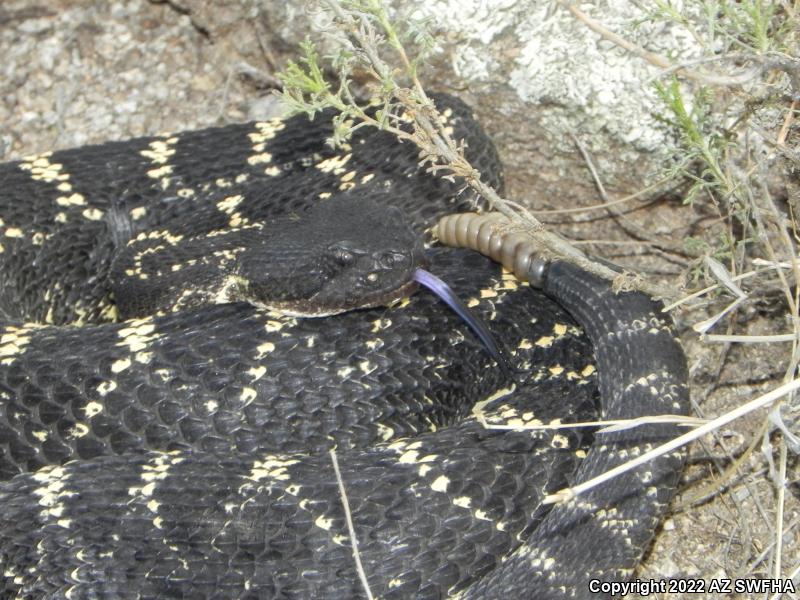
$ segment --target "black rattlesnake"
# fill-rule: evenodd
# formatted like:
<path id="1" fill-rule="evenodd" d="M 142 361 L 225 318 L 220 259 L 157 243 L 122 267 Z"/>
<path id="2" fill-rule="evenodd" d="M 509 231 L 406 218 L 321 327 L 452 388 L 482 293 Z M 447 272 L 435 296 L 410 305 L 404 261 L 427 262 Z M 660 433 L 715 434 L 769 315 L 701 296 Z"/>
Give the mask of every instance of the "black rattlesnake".
<path id="1" fill-rule="evenodd" d="M 641 556 L 676 483 L 682 457 L 666 456 L 553 509 L 539 505 L 544 495 L 605 470 L 674 434 L 674 426 L 648 426 L 592 438 L 578 430 L 501 431 L 484 428 L 470 412 L 479 400 L 488 421 L 516 424 L 596 419 L 598 392 L 591 344 L 597 355 L 601 412 L 608 419 L 686 411 L 686 371 L 682 353 L 656 303 L 641 294 L 614 295 L 606 284 L 564 264 L 550 265 L 542 294 L 472 251 L 435 248 L 428 251 L 432 271 L 451 284 L 502 341 L 525 376 L 514 390 L 464 325 L 429 294 L 417 294 L 399 306 L 346 313 L 323 319 L 297 319 L 239 302 L 205 306 L 187 300 L 185 310 L 116 323 L 108 282 L 115 255 L 121 270 L 146 271 L 145 261 L 126 267 L 124 246 L 133 239 L 138 252 L 182 251 L 188 239 L 219 230 L 295 218 L 312 203 L 357 195 L 398 206 L 420 231 L 447 213 L 472 207 L 473 198 L 457 185 L 420 173 L 415 151 L 384 133 L 359 130 L 347 148 L 336 152 L 326 146 L 330 115 L 304 119 L 225 127 L 45 154 L 0 166 L 0 308 L 5 318 L 0 335 L 0 521 L 0 577 L 4 598 L 236 597 L 249 598 L 364 598 L 355 567 L 339 489 L 327 450 L 335 446 L 371 593 L 382 598 L 514 598 L 589 597 L 588 580 L 627 578 Z M 492 184 L 501 184 L 496 153 L 461 102 L 437 95 L 436 103 L 468 146 L 468 157 Z M 182 266 L 174 271 L 176 297 L 203 288 Z M 588 340 L 564 309 L 585 326 Z"/>

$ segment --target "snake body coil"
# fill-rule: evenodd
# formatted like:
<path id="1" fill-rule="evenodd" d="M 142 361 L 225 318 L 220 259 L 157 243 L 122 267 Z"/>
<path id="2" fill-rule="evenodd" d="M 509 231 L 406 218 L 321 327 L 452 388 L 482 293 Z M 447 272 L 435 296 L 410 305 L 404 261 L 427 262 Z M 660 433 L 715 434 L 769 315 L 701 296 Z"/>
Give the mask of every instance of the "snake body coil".
<path id="1" fill-rule="evenodd" d="M 239 261 L 239 244 L 219 241 L 227 235 L 314 214 L 314 204 L 356 197 L 400 207 L 420 231 L 448 212 L 468 209 L 474 201 L 457 186 L 420 172 L 415 151 L 384 133 L 358 130 L 349 147 L 337 153 L 324 144 L 331 133 L 329 114 L 310 122 L 300 119 L 234 126 L 39 155 L 0 166 L 2 249 L 0 260 L 0 529 L 1 598 L 366 598 L 354 560 L 344 503 L 328 450 L 335 448 L 366 582 L 375 598 L 591 598 L 588 580 L 628 578 L 642 554 L 675 487 L 682 458 L 671 454 L 553 508 L 540 505 L 543 497 L 568 484 L 583 481 L 674 435 L 674 427 L 662 424 L 587 437 L 581 430 L 522 429 L 527 424 L 591 420 L 601 416 L 614 419 L 686 411 L 686 370 L 682 352 L 656 303 L 642 294 L 613 294 L 608 284 L 559 262 L 535 272 L 541 293 L 471 251 L 434 248 L 427 252 L 432 271 L 451 285 L 502 341 L 525 378 L 513 389 L 463 324 L 430 295 L 418 294 L 398 306 L 344 313 L 324 319 L 296 319 L 238 300 L 251 276 L 237 270 L 217 305 L 197 276 L 200 261 L 219 268 Z M 277 245 L 285 266 L 264 268 L 291 289 L 294 279 L 277 277 L 279 269 L 307 263 L 321 284 L 356 256 L 384 257 L 359 247 L 292 238 Z M 140 290 L 166 272 L 173 310 L 157 308 L 155 316 L 119 321 L 108 281 L 131 276 Z M 452 98 L 436 97 L 437 105 L 467 145 L 469 159 L 494 186 L 502 183 L 496 153 L 463 104 Z M 511 241 L 474 232 L 465 216 L 465 245 L 505 247 Z M 204 237 L 219 242 L 203 259 L 185 255 L 190 244 Z M 535 261 L 528 256 L 511 262 L 528 273 Z M 521 427 L 512 431 L 486 428 L 481 421 Z"/>
<path id="2" fill-rule="evenodd" d="M 538 257 L 533 243 L 524 234 L 507 232 L 509 225 L 506 217 L 498 213 L 463 213 L 442 218 L 437 227 L 439 240 L 450 246 L 472 248 L 497 260 L 522 280 L 530 281 L 567 309 L 581 324 L 595 347 L 602 404 L 602 418 L 609 420 L 631 419 L 641 415 L 686 414 L 688 401 L 687 374 L 684 354 L 669 325 L 662 315 L 659 304 L 641 293 L 614 293 L 610 284 L 565 262 L 550 263 Z M 665 455 L 565 503 L 546 517 L 534 536 L 528 556 L 533 558 L 533 566 L 546 566 L 548 558 L 556 564 L 569 560 L 606 572 L 605 579 L 622 578 L 636 564 L 647 541 L 645 531 L 627 528 L 631 521 L 656 523 L 660 512 L 670 496 L 684 458 L 679 452 Z M 620 432 L 602 434 L 576 472 L 572 484 L 577 485 L 651 449 L 679 433 L 657 426 L 648 426 Z M 548 568 L 535 568 L 526 585 L 532 581 L 552 595 L 554 575 Z M 493 574 L 478 588 L 489 595 L 494 585 L 510 585 L 501 575 Z M 593 576 L 588 571 L 581 580 L 584 587 Z"/>

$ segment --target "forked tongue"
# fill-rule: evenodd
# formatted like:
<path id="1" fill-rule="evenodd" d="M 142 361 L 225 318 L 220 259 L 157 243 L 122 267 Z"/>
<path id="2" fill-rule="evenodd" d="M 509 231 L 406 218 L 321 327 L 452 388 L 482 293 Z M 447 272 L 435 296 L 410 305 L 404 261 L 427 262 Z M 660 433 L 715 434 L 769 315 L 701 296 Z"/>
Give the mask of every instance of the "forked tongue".
<path id="1" fill-rule="evenodd" d="M 504 375 L 513 382 L 517 382 L 514 371 L 489 330 L 481 319 L 475 316 L 444 281 L 424 269 L 417 269 L 414 273 L 413 280 L 430 290 L 440 298 L 462 318 L 478 337 L 491 356 L 497 363 Z"/>

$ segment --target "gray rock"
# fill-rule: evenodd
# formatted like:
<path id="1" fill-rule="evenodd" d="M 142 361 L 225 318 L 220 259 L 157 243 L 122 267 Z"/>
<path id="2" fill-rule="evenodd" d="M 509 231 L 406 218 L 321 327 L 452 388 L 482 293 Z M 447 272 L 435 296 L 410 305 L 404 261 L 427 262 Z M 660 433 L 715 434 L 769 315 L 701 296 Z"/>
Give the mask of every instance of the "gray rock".
<path id="1" fill-rule="evenodd" d="M 423 70 L 424 83 L 434 89 L 456 92 L 472 104 L 498 144 L 510 177 L 511 193 L 536 205 L 559 206 L 567 201 L 574 206 L 577 194 L 593 204 L 598 196 L 572 136 L 577 137 L 591 153 L 605 185 L 621 194 L 637 191 L 656 180 L 675 151 L 675 133 L 652 114 L 660 108 L 651 81 L 659 69 L 602 38 L 556 3 L 544 0 L 423 0 L 393 1 L 395 11 L 431 19 L 438 38 L 446 43 Z M 319 15 L 309 15 L 306 3 L 277 1 L 208 3 L 197 0 L 181 0 L 181 6 L 214 37 L 247 61 L 257 65 L 265 45 L 275 57 L 294 56 L 297 44 L 310 32 L 310 22 Z M 701 48 L 682 26 L 643 21 L 644 13 L 628 0 L 605 0 L 583 9 L 630 41 L 680 61 L 699 57 Z M 323 39 L 318 33 L 312 36 L 315 41 Z"/>

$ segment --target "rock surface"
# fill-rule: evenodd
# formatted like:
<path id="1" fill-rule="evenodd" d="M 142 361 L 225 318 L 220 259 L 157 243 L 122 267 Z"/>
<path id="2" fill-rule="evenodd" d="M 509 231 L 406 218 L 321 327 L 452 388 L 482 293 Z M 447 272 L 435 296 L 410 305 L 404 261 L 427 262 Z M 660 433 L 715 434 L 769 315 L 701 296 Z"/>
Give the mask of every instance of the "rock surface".
<path id="1" fill-rule="evenodd" d="M 675 152 L 675 134 L 652 114 L 659 106 L 651 80 L 660 70 L 603 38 L 551 0 L 430 0 L 394 1 L 391 5 L 397 13 L 430 19 L 432 27 L 444 44 L 422 71 L 423 82 L 435 89 L 457 92 L 474 106 L 499 145 L 511 178 L 511 192 L 515 197 L 537 207 L 557 207 L 581 194 L 591 203 L 596 200 L 596 191 L 574 139 L 578 138 L 589 151 L 606 187 L 621 194 L 631 193 L 656 180 Z M 305 3 L 268 0 L 261 2 L 177 0 L 170 3 L 191 15 L 194 24 L 224 46 L 227 52 L 250 64 L 262 63 L 265 50 L 279 62 L 296 53 L 297 44 L 310 34 L 310 18 Z M 678 62 L 698 57 L 702 49 L 683 27 L 646 21 L 644 12 L 628 0 L 604 0 L 583 8 L 607 27 L 631 41 Z"/>

